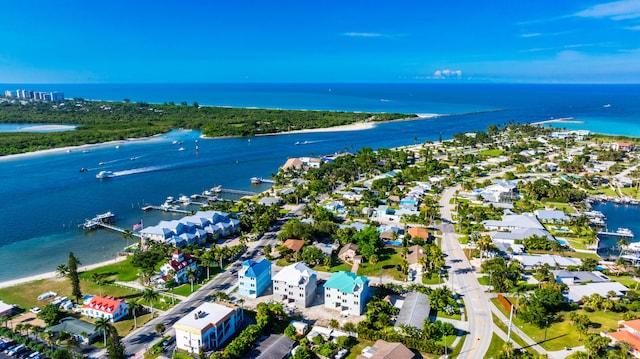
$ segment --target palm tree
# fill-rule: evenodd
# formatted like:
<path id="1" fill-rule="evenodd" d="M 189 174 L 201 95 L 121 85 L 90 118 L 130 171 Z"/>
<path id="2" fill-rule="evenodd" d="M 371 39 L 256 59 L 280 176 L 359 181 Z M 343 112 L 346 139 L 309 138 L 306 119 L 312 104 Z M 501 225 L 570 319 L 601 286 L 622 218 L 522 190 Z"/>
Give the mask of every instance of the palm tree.
<path id="1" fill-rule="evenodd" d="M 159 298 L 159 295 L 151 288 L 146 288 L 142 294 L 142 299 L 147 301 L 148 302 L 151 309 L 151 314 L 153 319 L 154 314 L 154 310 L 153 303 L 155 301 Z"/>
<path id="2" fill-rule="evenodd" d="M 111 324 L 108 318 L 104 317 L 99 317 L 94 324 L 95 326 L 95 330 L 98 331 L 102 331 L 103 333 L 104 344 L 106 348 L 106 336 L 111 327 Z"/>
<path id="3" fill-rule="evenodd" d="M 170 278 L 172 279 L 168 279 L 165 283 L 165 288 L 169 289 L 171 293 L 172 297 L 172 304 L 175 304 L 175 297 L 174 290 L 178 285 L 174 278 Z"/>
<path id="4" fill-rule="evenodd" d="M 202 264 L 206 266 L 207 270 L 207 280 L 211 279 L 210 278 L 210 269 L 211 263 L 214 259 L 214 256 L 211 250 L 207 250 L 209 251 L 204 252 L 200 258 L 202 262 Z"/>
<path id="5" fill-rule="evenodd" d="M 4 315 L 0 316 L 0 323 L 4 324 L 5 328 L 7 328 L 7 323 L 8 323 L 10 318 L 9 315 Z"/>
<path id="6" fill-rule="evenodd" d="M 65 277 L 68 273 L 69 270 L 68 269 L 67 265 L 63 263 L 62 263 L 58 265 L 56 269 L 57 274 L 61 277 Z"/>
<path id="7" fill-rule="evenodd" d="M 136 302 L 132 302 L 128 303 L 128 309 L 129 311 L 132 315 L 134 319 L 134 328 L 137 328 L 137 315 L 138 311 L 142 309 L 142 305 L 140 303 Z"/>
<path id="8" fill-rule="evenodd" d="M 122 234 L 122 239 L 127 241 L 127 248 L 129 245 L 129 241 L 135 238 L 132 231 L 128 229 L 125 229 Z"/>
<path id="9" fill-rule="evenodd" d="M 193 293 L 193 283 L 194 281 L 197 277 L 197 272 L 196 270 L 192 268 L 188 268 L 185 274 L 187 278 L 190 282 L 191 286 L 191 293 Z"/>

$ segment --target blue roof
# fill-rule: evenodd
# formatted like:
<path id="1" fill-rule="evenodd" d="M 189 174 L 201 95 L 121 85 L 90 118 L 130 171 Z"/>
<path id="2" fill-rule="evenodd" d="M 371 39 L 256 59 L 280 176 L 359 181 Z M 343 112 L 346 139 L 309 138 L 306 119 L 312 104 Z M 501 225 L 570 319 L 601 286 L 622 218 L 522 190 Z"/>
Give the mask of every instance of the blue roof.
<path id="1" fill-rule="evenodd" d="M 245 277 L 257 277 L 266 270 L 270 270 L 272 264 L 267 260 L 263 258 L 260 262 L 256 262 L 252 260 L 247 260 L 243 262 L 242 266 L 247 268 L 245 273 Z"/>
<path id="2" fill-rule="evenodd" d="M 369 279 L 365 277 L 357 275 L 351 272 L 340 271 L 333 274 L 327 281 L 324 286 L 326 288 L 332 288 L 337 289 L 341 292 L 350 294 L 359 291 L 361 287 L 367 285 Z"/>

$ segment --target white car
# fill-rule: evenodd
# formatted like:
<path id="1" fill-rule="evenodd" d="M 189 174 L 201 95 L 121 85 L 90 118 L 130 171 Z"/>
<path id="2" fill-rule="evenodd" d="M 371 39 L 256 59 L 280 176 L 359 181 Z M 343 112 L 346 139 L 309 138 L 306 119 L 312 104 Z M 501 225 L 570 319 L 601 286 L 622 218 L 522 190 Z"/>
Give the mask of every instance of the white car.
<path id="1" fill-rule="evenodd" d="M 41 312 L 41 309 L 37 307 L 34 307 L 30 309 L 30 312 L 35 314 L 39 314 L 37 313 Z"/>
<path id="2" fill-rule="evenodd" d="M 350 352 L 346 349 L 341 349 L 343 350 L 338 351 L 334 358 L 337 359 L 342 359 L 346 357 L 346 355 Z"/>

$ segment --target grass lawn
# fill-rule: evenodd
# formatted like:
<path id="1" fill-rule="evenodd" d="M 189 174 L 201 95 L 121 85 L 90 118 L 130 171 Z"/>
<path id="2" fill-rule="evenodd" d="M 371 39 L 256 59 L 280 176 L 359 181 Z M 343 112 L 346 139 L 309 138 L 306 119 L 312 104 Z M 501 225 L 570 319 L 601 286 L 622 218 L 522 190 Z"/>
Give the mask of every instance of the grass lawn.
<path id="1" fill-rule="evenodd" d="M 486 353 L 485 354 L 484 358 L 492 358 L 501 353 L 505 343 L 499 336 L 494 333 L 492 336 L 490 345 Z"/>
<path id="2" fill-rule="evenodd" d="M 327 272 L 334 273 L 332 272 L 345 271 L 350 271 L 352 267 L 352 265 L 347 263 L 340 263 L 328 268 L 325 266 L 321 265 L 313 267 L 313 269 L 317 271 Z"/>
<path id="3" fill-rule="evenodd" d="M 464 344 L 465 339 L 467 334 L 464 334 L 460 336 L 458 342 L 454 348 L 452 348 L 452 351 L 450 355 L 451 358 L 455 358 L 459 355 Z"/>
<path id="4" fill-rule="evenodd" d="M 385 247 L 378 252 L 379 262 L 374 266 L 367 262 L 359 264 L 358 275 L 371 276 L 385 276 L 392 277 L 397 280 L 403 280 L 403 276 L 402 272 L 397 270 L 396 266 L 400 264 L 402 259 L 401 256 L 401 248 Z"/>
<path id="5" fill-rule="evenodd" d="M 116 280 L 121 281 L 133 281 L 137 279 L 139 269 L 133 266 L 131 263 L 133 256 L 129 256 L 126 260 L 116 263 L 86 271 L 79 274 L 80 278 L 86 280 L 92 280 L 92 276 L 94 273 L 98 274 L 103 281 L 112 282 Z"/>
<path id="6" fill-rule="evenodd" d="M 496 157 L 497 157 L 503 154 L 504 152 L 503 150 L 497 149 L 488 149 L 480 151 L 477 153 L 479 156 Z"/>
<path id="7" fill-rule="evenodd" d="M 442 283 L 442 279 L 437 275 L 433 275 L 430 277 L 426 275 L 423 275 L 422 278 L 422 284 L 429 285 L 440 284 Z"/>
<path id="8" fill-rule="evenodd" d="M 491 285 L 490 282 L 490 278 L 487 276 L 481 276 L 483 277 L 479 277 L 478 280 L 479 284 L 484 285 Z"/>
<path id="9" fill-rule="evenodd" d="M 182 296 L 187 297 L 196 291 L 201 287 L 202 287 L 202 284 L 198 284 L 194 283 L 193 288 L 193 292 L 191 290 L 191 285 L 190 283 L 186 283 L 174 289 L 174 294 Z"/>
<path id="10" fill-rule="evenodd" d="M 549 327 L 546 331 L 547 336 L 545 341 L 545 328 L 540 328 L 531 324 L 525 323 L 516 316 L 513 321 L 515 325 L 526 333 L 530 338 L 539 343 L 544 348 L 551 351 L 561 350 L 565 347 L 572 347 L 585 344 L 578 340 L 579 333 L 574 328 L 572 323 L 568 318 L 568 312 L 560 312 L 557 316 L 559 320 L 553 323 L 549 323 Z M 589 333 L 605 332 L 611 329 L 617 328 L 620 317 L 620 313 L 597 311 L 589 313 L 582 310 L 578 310 L 578 314 L 586 314 L 592 322 L 591 328 L 589 329 Z M 490 300 L 508 317 L 506 310 L 498 301 L 495 297 Z"/>
<path id="11" fill-rule="evenodd" d="M 574 248 L 575 249 L 586 250 L 587 246 L 582 239 L 577 238 L 561 237 L 556 236 L 556 238 L 560 238 L 568 242 L 570 246 Z"/>
<path id="12" fill-rule="evenodd" d="M 556 202 L 544 202 L 545 207 L 554 207 L 555 209 L 564 211 L 566 213 L 571 214 L 576 213 L 576 212 L 572 206 L 566 203 Z"/>
<path id="13" fill-rule="evenodd" d="M 469 237 L 467 236 L 461 236 L 457 238 L 459 243 L 464 245 L 468 244 L 469 241 Z"/>
<path id="14" fill-rule="evenodd" d="M 457 314 L 449 315 L 447 313 L 438 311 L 440 312 L 437 312 L 437 319 L 442 318 L 450 319 L 455 320 L 461 320 L 461 314 Z"/>
<path id="15" fill-rule="evenodd" d="M 9 304 L 17 304 L 20 308 L 29 309 L 33 307 L 43 307 L 53 299 L 39 301 L 37 298 L 40 294 L 52 291 L 56 292 L 60 296 L 64 296 L 71 297 L 71 286 L 69 280 L 65 278 L 50 278 L 52 279 L 39 280 L 10 287 L 0 289 L 0 299 Z M 88 281 L 80 281 L 81 291 L 86 294 L 103 295 L 109 295 L 129 300 L 139 297 L 141 293 L 132 289 L 108 285 L 97 285 L 96 283 Z"/>
<path id="16" fill-rule="evenodd" d="M 608 277 L 613 281 L 619 282 L 627 287 L 631 289 L 635 289 L 638 284 L 638 282 L 632 277 L 627 275 L 623 275 L 619 276 L 612 275 Z"/>
<path id="17" fill-rule="evenodd" d="M 495 325 L 499 328 L 505 333 L 508 333 L 508 326 L 501 321 L 496 315 L 492 313 L 492 318 Z M 516 343 L 521 347 L 524 348 L 528 347 L 528 344 L 520 337 L 512 331 L 511 334 L 511 340 Z"/>
<path id="18" fill-rule="evenodd" d="M 636 199 L 640 199 L 640 191 L 636 191 L 636 187 L 623 187 L 625 188 L 621 188 L 621 192 L 626 196 L 628 196 Z"/>

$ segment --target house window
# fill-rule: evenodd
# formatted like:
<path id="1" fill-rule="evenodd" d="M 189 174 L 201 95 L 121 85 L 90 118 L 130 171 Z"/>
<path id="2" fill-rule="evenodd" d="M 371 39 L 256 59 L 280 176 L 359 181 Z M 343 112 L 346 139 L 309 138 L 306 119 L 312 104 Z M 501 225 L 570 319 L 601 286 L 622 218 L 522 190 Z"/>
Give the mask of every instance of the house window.
<path id="1" fill-rule="evenodd" d="M 354 301 L 354 303 L 352 304 L 358 305 L 359 304 L 358 301 Z"/>

